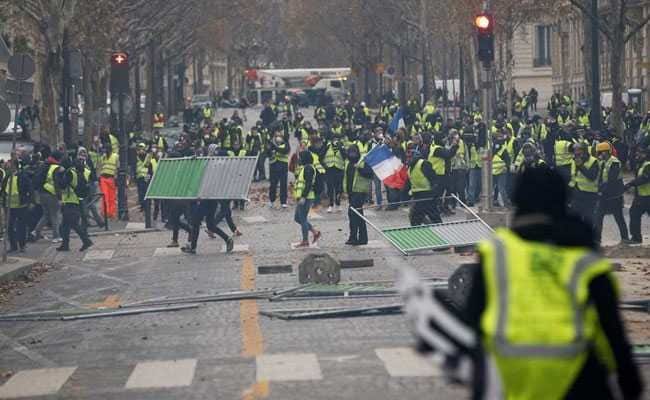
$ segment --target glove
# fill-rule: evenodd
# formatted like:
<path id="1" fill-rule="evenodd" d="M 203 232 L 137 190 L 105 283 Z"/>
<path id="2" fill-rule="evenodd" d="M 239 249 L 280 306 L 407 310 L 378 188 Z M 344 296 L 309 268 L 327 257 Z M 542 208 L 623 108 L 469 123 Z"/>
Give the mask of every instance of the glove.
<path id="1" fill-rule="evenodd" d="M 298 203 L 298 204 L 302 206 L 303 205 L 305 205 L 306 201 L 306 200 L 304 197 L 300 199 Z"/>

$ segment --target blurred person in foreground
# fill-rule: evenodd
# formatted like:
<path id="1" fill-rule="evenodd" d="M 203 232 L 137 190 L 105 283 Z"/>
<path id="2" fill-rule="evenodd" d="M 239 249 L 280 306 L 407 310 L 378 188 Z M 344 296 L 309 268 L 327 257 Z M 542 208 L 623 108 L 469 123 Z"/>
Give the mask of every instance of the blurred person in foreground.
<path id="1" fill-rule="evenodd" d="M 407 313 L 414 324 L 419 350 L 424 353 L 432 353 L 453 380 L 472 385 L 473 399 L 614 399 L 619 392 L 624 399 L 641 399 L 643 386 L 637 367 L 634 363 L 618 307 L 618 285 L 610 262 L 596 254 L 597 245 L 592 227 L 578 218 L 567 213 L 567 193 L 561 175 L 545 167 L 526 169 L 518 179 L 513 199 L 516 209 L 512 229 L 501 228 L 491 237 L 478 245 L 479 262 L 468 266 L 469 295 L 462 305 L 444 300 L 443 295 L 415 282 L 413 275 L 405 277 L 403 284 Z"/>

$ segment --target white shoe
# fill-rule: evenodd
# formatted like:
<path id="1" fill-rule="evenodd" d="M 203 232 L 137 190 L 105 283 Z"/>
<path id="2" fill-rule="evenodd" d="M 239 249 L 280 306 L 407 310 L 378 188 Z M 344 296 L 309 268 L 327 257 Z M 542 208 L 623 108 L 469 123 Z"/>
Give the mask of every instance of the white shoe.
<path id="1" fill-rule="evenodd" d="M 333 211 L 333 210 L 332 206 L 329 206 L 327 210 L 327 213 L 332 213 Z"/>
<path id="2" fill-rule="evenodd" d="M 274 207 L 274 203 L 273 202 L 269 202 L 269 208 L 273 209 Z"/>
<path id="3" fill-rule="evenodd" d="M 52 243 L 61 243 L 62 241 L 62 239 L 60 238 L 54 238 L 53 240 L 52 238 Z"/>
<path id="4" fill-rule="evenodd" d="M 286 204 L 282 204 L 281 207 L 284 208 L 288 208 L 288 205 Z"/>

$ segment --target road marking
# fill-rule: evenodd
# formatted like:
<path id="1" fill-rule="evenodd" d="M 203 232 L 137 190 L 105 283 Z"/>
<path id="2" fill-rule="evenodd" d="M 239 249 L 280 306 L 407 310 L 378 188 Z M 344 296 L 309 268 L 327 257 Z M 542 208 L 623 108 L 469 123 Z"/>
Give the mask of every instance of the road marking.
<path id="1" fill-rule="evenodd" d="M 404 347 L 405 348 L 379 348 L 375 349 L 375 353 L 382 361 L 389 375 L 393 377 L 419 377 L 440 376 L 439 371 L 434 367 L 433 362 L 426 359 L 418 355 L 413 349 Z"/>
<path id="2" fill-rule="evenodd" d="M 87 305 L 90 308 L 102 309 L 107 308 L 117 308 L 121 305 L 120 296 L 118 295 L 108 295 L 103 302 L 96 303 Z"/>
<path id="3" fill-rule="evenodd" d="M 169 248 L 165 247 L 166 248 L 156 248 L 154 252 L 153 257 L 159 257 L 168 256 L 181 255 L 182 253 L 180 247 L 173 248 Z"/>
<path id="4" fill-rule="evenodd" d="M 257 370 L 257 381 L 292 381 L 321 380 L 322 376 L 318 360 L 315 354 L 311 353 L 285 353 L 283 354 L 270 354 L 258 356 L 256 360 Z"/>
<path id="5" fill-rule="evenodd" d="M 249 252 L 249 245 L 247 244 L 235 244 L 233 249 L 232 252 L 235 253 L 244 253 Z M 222 253 L 226 253 L 226 246 L 224 245 L 221 250 Z"/>
<path id="6" fill-rule="evenodd" d="M 301 243 L 299 242 L 293 242 L 295 243 L 291 243 L 291 249 L 294 250 L 314 249 L 319 249 L 318 241 L 317 243 L 310 243 L 308 247 L 299 247 L 297 246 Z"/>
<path id="7" fill-rule="evenodd" d="M 0 387 L 0 398 L 15 398 L 39 396 L 56 394 L 74 372 L 77 367 L 65 367 L 63 368 L 56 368 L 36 369 L 20 371 L 9 379 L 4 385 Z"/>
<path id="8" fill-rule="evenodd" d="M 255 357 L 261 355 L 264 349 L 263 337 L 259 323 L 257 300 L 250 299 L 240 301 L 240 321 L 242 340 L 242 356 L 247 357 Z M 240 289 L 245 290 L 255 290 L 256 286 L 255 280 L 256 276 L 254 264 L 252 256 L 249 254 L 244 256 L 241 273 Z M 242 400 L 251 400 L 260 399 L 268 397 L 270 391 L 268 382 L 259 380 L 242 393 Z"/>
<path id="9" fill-rule="evenodd" d="M 126 224 L 125 230 L 142 230 L 146 229 L 146 227 L 145 223 L 137 222 L 130 222 Z"/>
<path id="10" fill-rule="evenodd" d="M 386 247 L 388 247 L 387 243 L 381 240 L 369 240 L 366 246 L 363 247 L 374 249 L 388 248 Z"/>
<path id="11" fill-rule="evenodd" d="M 88 251 L 84 257 L 83 261 L 104 260 L 109 260 L 113 257 L 114 251 L 115 250 L 90 250 L 92 251 Z"/>
<path id="12" fill-rule="evenodd" d="M 84 308 L 83 305 L 73 300 L 63 296 L 48 289 L 43 289 L 42 292 L 48 296 L 52 297 L 63 303 L 79 308 Z"/>
<path id="13" fill-rule="evenodd" d="M 265 217 L 261 216 L 251 216 L 247 217 L 243 217 L 243 219 L 246 223 L 250 224 L 259 223 L 264 223 L 268 221 Z"/>
<path id="14" fill-rule="evenodd" d="M 125 386 L 126 389 L 153 388 L 163 388 L 188 386 L 192 383 L 197 362 L 197 359 L 185 359 L 181 360 L 140 362 L 136 365 L 129 378 Z"/>

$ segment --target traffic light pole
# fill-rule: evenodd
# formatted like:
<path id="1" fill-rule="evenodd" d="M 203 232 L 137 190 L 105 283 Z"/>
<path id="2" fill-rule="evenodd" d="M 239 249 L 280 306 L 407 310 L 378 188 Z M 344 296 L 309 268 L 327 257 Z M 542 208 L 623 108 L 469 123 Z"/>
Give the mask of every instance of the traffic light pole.
<path id="1" fill-rule="evenodd" d="M 124 93 L 118 93 L 118 115 L 119 137 L 120 146 L 119 153 L 118 186 L 118 214 L 121 221 L 129 221 L 128 209 L 127 186 L 128 154 L 128 139 L 125 128 L 124 117 L 124 97 L 128 94 Z"/>
<path id="2" fill-rule="evenodd" d="M 493 203 L 493 194 L 492 155 L 491 125 L 492 117 L 492 100 L 494 84 L 492 69 L 492 63 L 487 62 L 483 64 L 482 95 L 482 100 L 483 115 L 485 119 L 486 131 L 486 147 L 483 152 L 482 185 L 482 191 L 483 211 L 492 211 Z"/>

